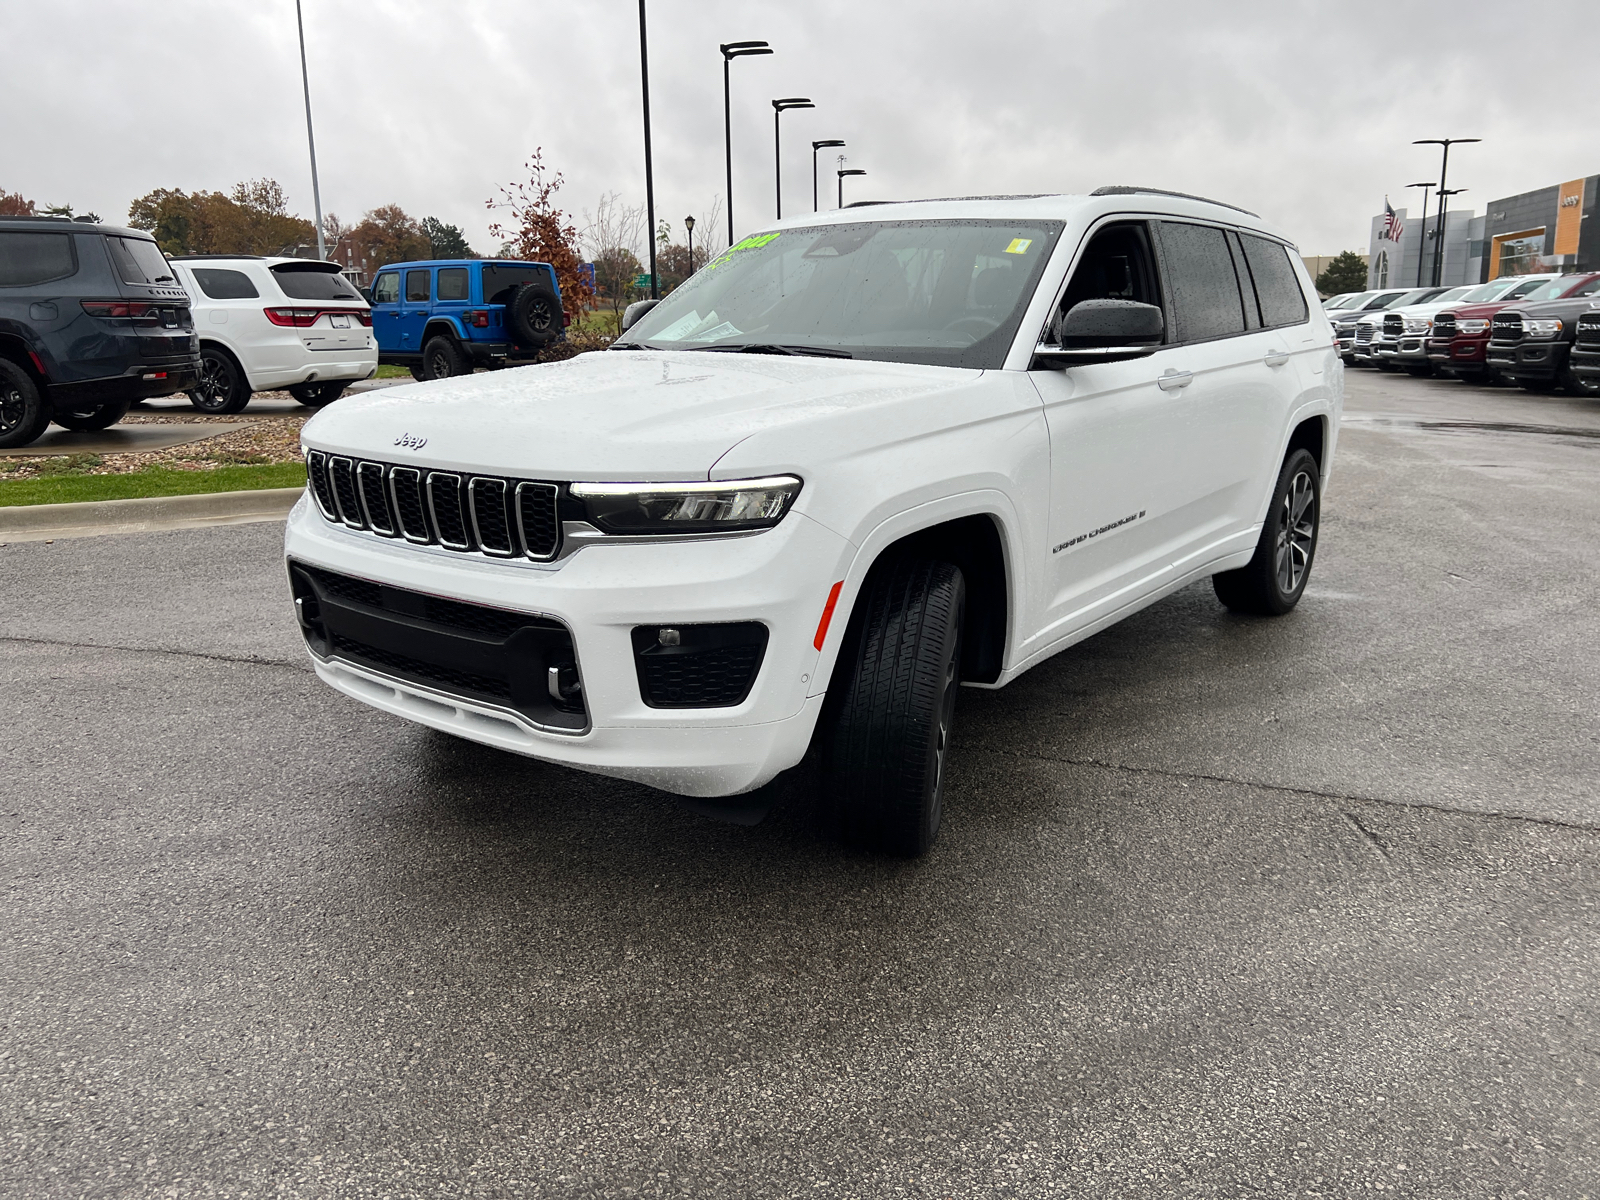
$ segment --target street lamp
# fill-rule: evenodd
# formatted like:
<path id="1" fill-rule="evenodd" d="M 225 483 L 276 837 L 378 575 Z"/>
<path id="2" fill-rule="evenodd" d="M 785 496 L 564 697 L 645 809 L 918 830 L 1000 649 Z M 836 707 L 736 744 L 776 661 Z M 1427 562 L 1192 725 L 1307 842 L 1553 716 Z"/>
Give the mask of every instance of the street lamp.
<path id="1" fill-rule="evenodd" d="M 751 55 L 766 55 L 774 53 L 766 41 L 743 41 L 721 45 L 720 50 L 724 58 L 725 142 L 726 186 L 728 217 L 728 246 L 734 245 L 734 220 L 732 194 L 731 141 L 731 112 L 729 66 L 733 58 Z"/>
<path id="2" fill-rule="evenodd" d="M 1428 190 L 1437 186 L 1436 182 L 1420 182 L 1404 185 L 1410 188 L 1419 187 L 1424 189 L 1424 208 L 1419 226 L 1418 247 L 1418 259 L 1416 285 L 1419 289 L 1422 285 L 1422 267 L 1426 237 Z"/>
<path id="3" fill-rule="evenodd" d="M 688 264 L 688 272 L 691 277 L 695 270 L 694 262 L 692 234 L 696 219 L 691 215 L 684 218 L 684 222 L 687 234 L 689 263 Z"/>
<path id="4" fill-rule="evenodd" d="M 1445 195 L 1449 147 L 1454 144 L 1476 143 L 1482 140 L 1475 138 L 1454 139 L 1415 139 L 1412 144 L 1439 144 L 1443 149 L 1443 155 L 1439 185 L 1441 198 Z M 1438 219 L 1433 270 L 1431 282 L 1433 286 L 1439 286 L 1442 272 L 1442 248 L 1445 220 L 1445 204 L 1441 201 Z"/>
<path id="5" fill-rule="evenodd" d="M 843 209 L 842 188 L 842 182 L 844 177 L 849 176 L 864 176 L 867 172 L 863 169 L 846 169 L 840 168 L 836 173 L 838 177 L 838 207 Z"/>
<path id="6" fill-rule="evenodd" d="M 659 299 L 653 199 L 653 176 L 649 98 L 647 37 L 645 0 L 639 0 L 639 31 L 641 62 L 645 162 L 648 227 L 650 231 L 649 246 L 650 293 L 652 299 Z"/>
<path id="7" fill-rule="evenodd" d="M 813 151 L 813 186 L 814 212 L 819 211 L 818 196 L 817 171 L 818 162 L 817 153 L 820 148 L 831 147 L 841 147 L 847 145 L 843 140 L 831 139 L 833 140 L 812 141 Z"/>
<path id="8" fill-rule="evenodd" d="M 1445 238 L 1448 228 L 1447 219 L 1448 201 L 1450 196 L 1462 193 L 1470 189 L 1441 189 L 1436 193 L 1440 204 L 1441 230 L 1437 243 L 1435 259 L 1437 264 L 1435 286 L 1441 286 L 1443 273 L 1442 266 L 1445 249 Z"/>
<path id="9" fill-rule="evenodd" d="M 794 98 L 773 99 L 774 117 L 775 157 L 775 200 L 776 218 L 781 220 L 781 158 L 779 122 L 782 112 L 792 109 L 805 109 L 816 107 L 808 98 Z"/>
<path id="10" fill-rule="evenodd" d="M 296 11 L 306 115 L 316 223 L 317 248 L 319 260 L 325 259 L 325 248 L 318 176 L 315 153 L 311 106 L 309 96 L 309 87 L 300 0 L 296 0 Z"/>

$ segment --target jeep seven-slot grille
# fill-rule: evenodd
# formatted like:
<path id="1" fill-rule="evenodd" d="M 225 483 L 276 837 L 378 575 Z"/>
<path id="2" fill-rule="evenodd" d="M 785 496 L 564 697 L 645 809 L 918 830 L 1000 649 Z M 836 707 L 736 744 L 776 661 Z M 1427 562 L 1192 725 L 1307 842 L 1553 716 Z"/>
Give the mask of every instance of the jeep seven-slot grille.
<path id="1" fill-rule="evenodd" d="M 317 506 L 328 521 L 384 537 L 504 558 L 525 557 L 539 562 L 555 559 L 560 547 L 559 484 L 436 471 L 356 459 L 313 450 L 307 452 L 308 477 Z"/>

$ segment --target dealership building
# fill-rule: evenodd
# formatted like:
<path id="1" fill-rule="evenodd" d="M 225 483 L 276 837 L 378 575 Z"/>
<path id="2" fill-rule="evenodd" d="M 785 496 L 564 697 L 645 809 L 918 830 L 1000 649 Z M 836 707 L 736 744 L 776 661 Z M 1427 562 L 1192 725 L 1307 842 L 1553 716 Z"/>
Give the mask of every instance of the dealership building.
<path id="1" fill-rule="evenodd" d="M 1505 275 L 1541 273 L 1574 273 L 1600 270 L 1600 226 L 1590 219 L 1600 191 L 1600 176 L 1590 176 L 1492 201 L 1483 215 L 1464 208 L 1448 211 L 1444 238 L 1442 283 L 1447 286 L 1483 282 Z M 1429 212 L 1425 224 L 1421 215 L 1397 208 L 1403 230 L 1397 242 L 1385 236 L 1386 219 L 1381 213 L 1373 218 L 1369 243 L 1368 286 L 1372 288 L 1416 286 L 1420 275 L 1422 286 L 1431 283 L 1437 214 Z"/>

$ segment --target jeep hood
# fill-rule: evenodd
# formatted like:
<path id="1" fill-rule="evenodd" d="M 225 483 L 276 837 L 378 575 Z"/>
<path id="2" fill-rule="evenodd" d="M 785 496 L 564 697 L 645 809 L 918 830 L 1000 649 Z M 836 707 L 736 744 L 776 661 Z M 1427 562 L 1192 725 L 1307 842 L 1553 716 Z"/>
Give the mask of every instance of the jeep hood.
<path id="1" fill-rule="evenodd" d="M 912 404 L 932 393 L 968 384 L 983 373 L 977 370 L 852 360 L 710 352 L 609 351 L 586 354 L 570 360 L 395 387 L 343 398 L 316 414 L 303 429 L 307 447 L 386 461 L 512 476 L 565 479 L 678 479 L 707 477 L 716 461 L 746 437 L 867 407 Z"/>

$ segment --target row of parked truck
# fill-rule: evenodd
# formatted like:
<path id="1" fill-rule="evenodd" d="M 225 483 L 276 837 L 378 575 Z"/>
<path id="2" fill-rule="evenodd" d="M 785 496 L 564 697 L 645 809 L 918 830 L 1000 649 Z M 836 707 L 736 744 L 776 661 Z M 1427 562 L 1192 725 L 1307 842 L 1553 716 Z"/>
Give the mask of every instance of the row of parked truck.
<path id="1" fill-rule="evenodd" d="M 1563 389 L 1574 394 L 1600 393 L 1600 272 L 1565 275 L 1507 276 L 1482 284 L 1449 288 L 1385 289 L 1334 296 L 1323 304 L 1334 326 L 1341 357 L 1346 364 L 1512 385 L 1539 392 Z"/>
<path id="2" fill-rule="evenodd" d="M 549 264 L 500 260 L 453 260 L 394 264 L 381 269 L 370 292 L 357 289 L 332 262 L 276 257 L 204 255 L 167 258 L 147 232 L 56 218 L 0 218 L 0 449 L 31 444 L 53 423 L 72 430 L 102 429 L 114 424 L 142 399 L 179 393 L 206 414 L 237 413 L 255 392 L 283 389 L 309 408 L 326 405 L 386 362 L 408 367 L 417 379 L 439 378 L 534 357 L 563 332 L 565 321 L 557 278 Z"/>

